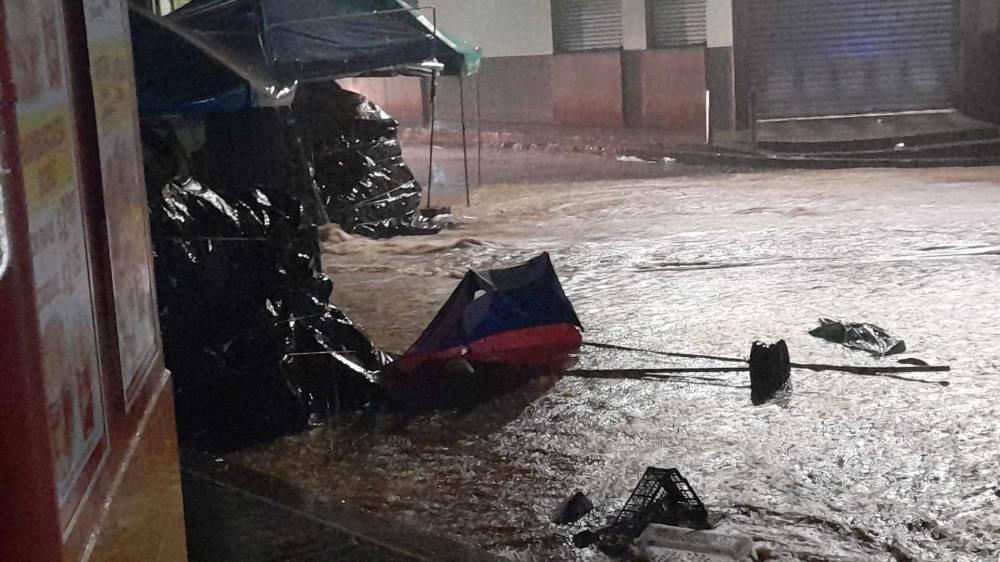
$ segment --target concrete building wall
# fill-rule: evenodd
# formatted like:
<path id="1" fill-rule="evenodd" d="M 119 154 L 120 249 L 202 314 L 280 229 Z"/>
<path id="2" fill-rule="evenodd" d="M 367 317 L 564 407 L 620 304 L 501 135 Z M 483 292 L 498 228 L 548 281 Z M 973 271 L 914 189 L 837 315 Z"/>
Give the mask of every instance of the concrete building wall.
<path id="1" fill-rule="evenodd" d="M 961 30 L 962 46 L 960 54 L 960 109 L 970 116 L 1000 124 L 1000 4 L 994 0 L 963 0 L 961 4 Z"/>
<path id="2" fill-rule="evenodd" d="M 733 47 L 733 0 L 706 0 L 706 32 L 708 48 Z"/>
<path id="3" fill-rule="evenodd" d="M 476 82 L 479 81 L 482 109 L 482 122 L 503 123 L 551 124 L 555 122 L 553 113 L 552 56 L 518 56 L 484 59 L 482 69 L 477 75 L 465 78 L 466 98 L 466 118 L 471 123 L 476 119 Z M 457 77 L 440 77 L 439 82 L 437 104 L 437 120 L 452 124 L 458 122 L 460 115 L 459 98 L 459 81 Z"/>
<path id="4" fill-rule="evenodd" d="M 470 120 L 475 116 L 474 89 L 476 80 L 481 80 L 482 121 L 512 123 L 553 123 L 551 79 L 551 61 L 553 52 L 551 10 L 549 0 L 436 0 L 421 3 L 435 8 L 434 14 L 439 27 L 480 48 L 484 58 L 479 75 L 467 79 L 469 91 L 466 106 Z M 391 78 L 351 78 L 338 81 L 343 87 L 361 93 L 385 108 L 404 125 L 414 125 L 425 122 L 428 85 L 417 78 L 395 77 Z M 457 78 L 441 77 L 438 84 L 437 120 L 452 122 L 459 120 L 459 95 Z"/>
<path id="5" fill-rule="evenodd" d="M 551 3 L 547 0 L 434 0 L 439 27 L 481 48 L 484 57 L 480 74 L 466 79 L 466 117 L 471 122 L 476 118 L 475 89 L 479 80 L 483 121 L 489 123 L 519 123 L 582 127 L 623 127 L 651 128 L 687 136 L 704 134 L 704 92 L 711 79 L 722 109 L 718 121 L 724 125 L 731 122 L 732 78 L 732 68 L 723 64 L 732 59 L 732 20 L 724 21 L 728 9 L 731 14 L 731 0 L 714 0 L 710 40 L 713 44 L 730 43 L 715 54 L 701 46 L 667 49 L 647 49 L 647 0 L 622 0 L 623 50 L 553 54 Z M 420 122 L 428 114 L 425 105 L 428 86 L 413 78 L 341 79 L 342 86 L 363 93 L 384 107 L 406 125 Z M 439 78 L 436 116 L 439 122 L 454 123 L 459 119 L 458 78 Z"/>
<path id="6" fill-rule="evenodd" d="M 686 135 L 699 135 L 704 132 L 705 50 L 699 47 L 644 51 L 641 55 L 642 79 L 640 83 L 640 104 L 643 127 L 673 132 Z"/>
<path id="7" fill-rule="evenodd" d="M 346 89 L 360 93 L 384 108 L 405 126 L 421 125 L 424 121 L 424 99 L 422 79 L 413 77 L 397 76 L 381 78 L 349 78 L 337 80 L 339 84 Z"/>
<path id="8" fill-rule="evenodd" d="M 623 127 L 621 53 L 617 51 L 560 54 L 552 58 L 552 70 L 551 74 L 553 119 L 557 125 L 603 127 Z"/>
<path id="9" fill-rule="evenodd" d="M 553 51 L 551 9 L 550 0 L 429 0 L 423 4 L 435 6 L 438 24 L 441 28 L 454 33 L 474 45 L 478 45 L 485 57 L 499 57 L 551 55 Z"/>
<path id="10" fill-rule="evenodd" d="M 711 96 L 711 121 L 713 128 L 726 130 L 736 128 L 736 90 L 734 60 L 733 0 L 706 0 L 706 31 L 707 47 L 705 53 L 705 86 Z"/>
<path id="11" fill-rule="evenodd" d="M 645 0 L 623 0 L 623 46 L 625 50 L 641 50 L 647 48 L 647 13 Z"/>

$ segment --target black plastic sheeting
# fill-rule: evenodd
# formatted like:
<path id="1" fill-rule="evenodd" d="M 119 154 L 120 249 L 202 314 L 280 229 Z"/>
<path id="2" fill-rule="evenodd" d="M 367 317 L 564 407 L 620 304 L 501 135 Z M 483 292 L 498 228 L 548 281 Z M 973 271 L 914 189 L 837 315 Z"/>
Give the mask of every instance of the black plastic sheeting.
<path id="1" fill-rule="evenodd" d="M 204 185 L 189 175 L 189 162 L 169 125 L 144 123 L 142 131 L 161 327 L 167 366 L 174 375 L 178 431 L 181 440 L 205 450 L 226 451 L 301 430 L 342 409 L 357 407 L 380 396 L 375 373 L 389 361 L 329 300 L 333 283 L 321 272 L 315 228 L 303 216 L 299 199 L 269 185 Z"/>
<path id="2" fill-rule="evenodd" d="M 310 158 L 316 184 L 330 221 L 339 224 L 345 231 L 375 238 L 384 238 L 399 235 L 434 234 L 441 229 L 419 214 L 421 187 L 404 161 L 397 137 L 399 124 L 380 107 L 359 94 L 342 89 L 334 82 L 301 85 L 292 109 L 302 130 L 305 149 Z"/>
<path id="3" fill-rule="evenodd" d="M 825 318 L 819 319 L 820 325 L 809 332 L 812 336 L 843 345 L 850 348 L 866 352 L 878 357 L 882 357 L 905 352 L 907 347 L 902 339 L 893 336 L 880 327 L 866 323 L 851 323 Z"/>
<path id="4" fill-rule="evenodd" d="M 298 198 L 312 223 L 319 225 L 327 222 L 311 172 L 311 166 L 294 116 L 289 108 L 254 108 L 236 112 L 217 113 L 206 116 L 204 120 L 204 144 L 191 156 L 196 165 L 193 174 L 209 185 L 220 186 L 267 185 Z"/>

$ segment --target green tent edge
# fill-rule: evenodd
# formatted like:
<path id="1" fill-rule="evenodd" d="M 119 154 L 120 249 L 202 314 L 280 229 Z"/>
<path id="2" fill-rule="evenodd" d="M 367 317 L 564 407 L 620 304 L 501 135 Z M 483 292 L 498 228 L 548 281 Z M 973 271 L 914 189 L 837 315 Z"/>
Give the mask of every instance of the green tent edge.
<path id="1" fill-rule="evenodd" d="M 409 10 L 414 16 L 419 21 L 444 44 L 455 53 L 458 57 L 449 57 L 444 63 L 445 67 L 442 74 L 455 76 L 459 75 L 468 76 L 475 74 L 481 69 L 482 57 L 480 50 L 454 35 L 440 29 L 421 12 L 421 8 L 414 7 L 404 0 L 396 0 L 401 9 Z"/>

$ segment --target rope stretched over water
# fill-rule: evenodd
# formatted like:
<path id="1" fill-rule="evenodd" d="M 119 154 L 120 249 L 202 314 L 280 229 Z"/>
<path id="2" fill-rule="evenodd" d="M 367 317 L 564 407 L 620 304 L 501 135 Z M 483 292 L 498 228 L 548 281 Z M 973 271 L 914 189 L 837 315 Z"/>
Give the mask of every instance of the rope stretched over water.
<path id="1" fill-rule="evenodd" d="M 591 379 L 633 380 L 675 382 L 708 386 L 715 386 L 742 389 L 750 389 L 750 385 L 741 385 L 722 382 L 716 377 L 688 375 L 682 373 L 744 372 L 748 369 L 733 368 L 709 369 L 687 369 L 680 368 L 674 369 L 645 370 L 639 369 L 601 370 L 587 370 L 579 369 L 565 372 L 563 376 Z"/>
<path id="2" fill-rule="evenodd" d="M 670 357 L 713 360 L 725 362 L 748 363 L 746 359 L 696 354 L 669 352 L 647 349 L 585 341 L 582 345 L 588 347 L 613 350 L 637 352 Z"/>
<path id="3" fill-rule="evenodd" d="M 820 372 L 830 371 L 861 376 L 881 377 L 908 382 L 937 385 L 946 387 L 951 385 L 949 381 L 939 381 L 899 376 L 895 373 L 936 372 L 950 372 L 950 366 L 853 366 L 791 363 L 791 368 Z M 708 373 L 749 372 L 749 367 L 713 367 L 709 368 L 633 369 L 615 369 L 599 371 L 579 371 L 583 373 L 601 372 L 606 373 L 621 373 L 621 378 L 642 378 L 642 374 L 681 373 Z M 584 346 L 595 348 L 636 352 L 679 358 L 702 359 L 734 363 L 749 363 L 746 359 L 696 354 L 669 352 L 593 342 L 582 342 Z"/>

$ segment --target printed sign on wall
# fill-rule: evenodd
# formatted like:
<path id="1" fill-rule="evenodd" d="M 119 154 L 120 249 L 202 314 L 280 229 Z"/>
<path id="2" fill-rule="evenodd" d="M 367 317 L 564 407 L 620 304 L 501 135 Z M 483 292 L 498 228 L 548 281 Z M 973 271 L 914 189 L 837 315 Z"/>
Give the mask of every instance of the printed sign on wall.
<path id="1" fill-rule="evenodd" d="M 45 394 L 61 521 L 64 531 L 96 475 L 108 447 L 91 279 L 70 97 L 63 14 L 58 0 L 6 2 L 8 46 L 17 98 L 16 108 L 22 171 L 27 198 Z"/>
<path id="2" fill-rule="evenodd" d="M 151 245 L 141 152 L 138 134 L 137 107 L 127 10 L 124 0 L 86 0 L 85 13 L 103 179 L 123 381 L 127 403 L 131 404 L 142 385 L 159 348 L 158 330 L 150 249 Z"/>

